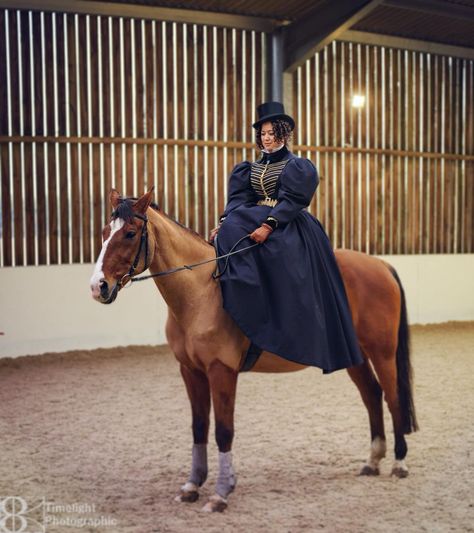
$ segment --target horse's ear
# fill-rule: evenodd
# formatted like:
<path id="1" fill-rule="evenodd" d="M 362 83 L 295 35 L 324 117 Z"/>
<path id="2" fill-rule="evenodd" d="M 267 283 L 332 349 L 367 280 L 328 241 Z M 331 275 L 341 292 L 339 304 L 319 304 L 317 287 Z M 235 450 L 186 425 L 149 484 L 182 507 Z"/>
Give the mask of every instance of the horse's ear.
<path id="1" fill-rule="evenodd" d="M 119 192 L 115 189 L 112 189 L 110 193 L 109 198 L 111 204 L 114 210 L 115 209 L 117 208 L 119 204 L 120 196 Z"/>
<path id="2" fill-rule="evenodd" d="M 153 193 L 154 187 L 151 188 L 151 189 L 137 200 L 134 205 L 134 209 L 138 212 L 142 214 L 144 214 L 151 203 L 153 199 Z"/>

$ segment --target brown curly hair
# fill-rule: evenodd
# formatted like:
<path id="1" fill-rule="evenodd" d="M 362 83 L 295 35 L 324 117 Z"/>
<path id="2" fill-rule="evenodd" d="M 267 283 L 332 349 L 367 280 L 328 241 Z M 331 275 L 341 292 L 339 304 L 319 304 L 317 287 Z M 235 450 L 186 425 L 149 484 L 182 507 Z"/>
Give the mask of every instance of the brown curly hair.
<path id="1" fill-rule="evenodd" d="M 291 138 L 292 134 L 292 130 L 290 125 L 287 121 L 280 119 L 269 121 L 272 125 L 276 141 L 287 145 Z M 262 124 L 260 124 L 256 130 L 256 143 L 259 149 L 262 150 L 263 146 L 261 139 L 261 134 Z"/>

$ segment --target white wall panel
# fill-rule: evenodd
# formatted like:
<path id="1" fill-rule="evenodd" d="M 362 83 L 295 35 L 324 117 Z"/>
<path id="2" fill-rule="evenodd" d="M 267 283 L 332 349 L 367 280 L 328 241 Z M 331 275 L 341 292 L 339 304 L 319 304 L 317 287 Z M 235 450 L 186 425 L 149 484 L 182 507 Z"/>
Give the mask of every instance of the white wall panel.
<path id="1" fill-rule="evenodd" d="M 102 305 L 92 300 L 89 289 L 89 280 L 94 266 L 85 264 L 39 267 L 3 268 L 0 272 L 0 333 L 0 357 L 105 347 L 167 343 L 164 331 L 167 313 L 166 306 L 152 280 L 138 283 L 120 293 L 116 301 L 110 305 Z M 474 254 L 462 255 L 436 255 L 382 256 L 396 268 L 403 283 L 407 297 L 410 324 L 438 323 L 448 321 L 474 321 Z"/>

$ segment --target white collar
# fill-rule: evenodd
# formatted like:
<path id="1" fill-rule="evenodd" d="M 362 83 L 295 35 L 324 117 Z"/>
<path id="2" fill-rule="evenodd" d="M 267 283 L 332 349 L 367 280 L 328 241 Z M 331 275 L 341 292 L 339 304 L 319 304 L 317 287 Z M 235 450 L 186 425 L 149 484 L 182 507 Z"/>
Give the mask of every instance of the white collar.
<path id="1" fill-rule="evenodd" d="M 262 149 L 262 153 L 263 152 L 267 154 L 273 154 L 282 149 L 285 145 L 284 143 L 283 143 L 274 150 L 270 152 L 265 149 Z"/>

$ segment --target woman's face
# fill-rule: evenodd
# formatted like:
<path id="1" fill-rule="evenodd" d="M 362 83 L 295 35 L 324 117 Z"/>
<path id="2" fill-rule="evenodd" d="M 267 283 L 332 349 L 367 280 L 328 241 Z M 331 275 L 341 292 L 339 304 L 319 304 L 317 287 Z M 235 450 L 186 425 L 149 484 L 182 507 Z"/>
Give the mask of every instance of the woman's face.
<path id="1" fill-rule="evenodd" d="M 281 141 L 277 140 L 275 136 L 274 130 L 271 122 L 267 122 L 262 125 L 261 130 L 261 141 L 264 149 L 268 152 L 272 152 L 282 144 Z"/>

